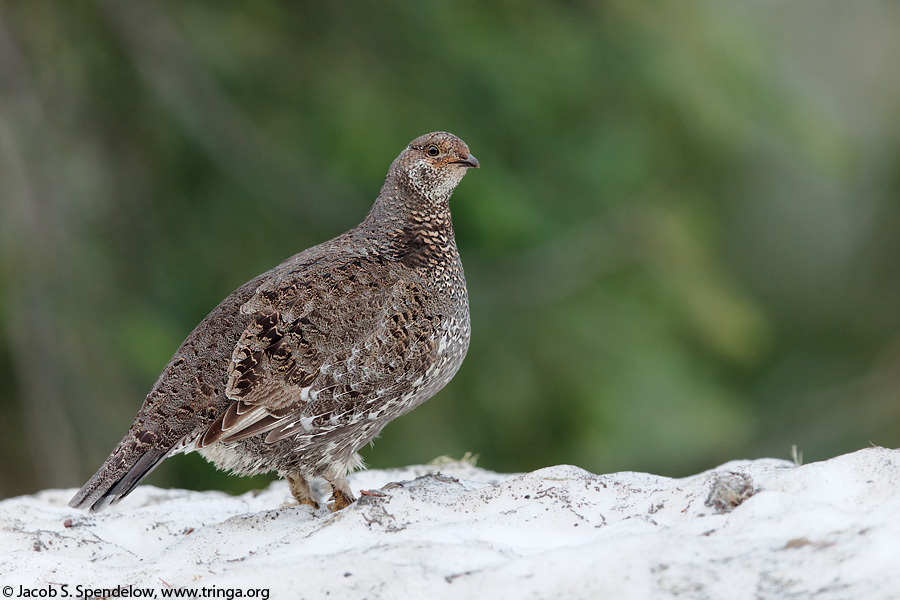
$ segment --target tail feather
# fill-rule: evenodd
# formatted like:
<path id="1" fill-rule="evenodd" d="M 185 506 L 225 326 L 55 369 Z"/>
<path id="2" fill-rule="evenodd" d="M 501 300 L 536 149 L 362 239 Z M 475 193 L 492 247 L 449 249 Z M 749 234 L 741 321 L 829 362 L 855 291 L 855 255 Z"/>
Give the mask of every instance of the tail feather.
<path id="1" fill-rule="evenodd" d="M 126 455 L 120 447 L 111 455 L 100 469 L 76 494 L 69 503 L 71 508 L 85 509 L 91 512 L 98 512 L 117 502 L 126 496 L 171 452 L 167 449 L 150 447 L 140 454 Z M 128 462 L 133 462 L 129 467 Z"/>

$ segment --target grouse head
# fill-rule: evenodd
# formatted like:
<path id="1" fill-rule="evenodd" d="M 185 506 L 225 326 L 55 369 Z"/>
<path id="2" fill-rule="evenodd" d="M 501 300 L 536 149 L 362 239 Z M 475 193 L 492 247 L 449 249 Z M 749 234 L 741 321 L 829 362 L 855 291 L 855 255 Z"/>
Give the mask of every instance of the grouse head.
<path id="1" fill-rule="evenodd" d="M 469 167 L 480 167 L 479 161 L 471 154 L 467 146 L 461 139 L 447 132 L 434 132 L 416 138 L 397 158 L 392 166 L 399 187 L 410 194 L 425 201 L 435 203 L 445 202 L 462 179 Z"/>

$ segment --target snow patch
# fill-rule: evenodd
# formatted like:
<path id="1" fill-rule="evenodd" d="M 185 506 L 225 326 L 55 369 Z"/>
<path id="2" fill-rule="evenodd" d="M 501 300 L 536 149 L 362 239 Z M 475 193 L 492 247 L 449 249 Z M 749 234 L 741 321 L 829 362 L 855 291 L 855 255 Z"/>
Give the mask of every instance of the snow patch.
<path id="1" fill-rule="evenodd" d="M 734 461 L 692 477 L 675 479 L 635 472 L 595 475 L 573 466 L 555 466 L 524 474 L 496 474 L 463 463 L 355 473 L 350 481 L 360 500 L 337 514 L 284 504 L 291 497 L 285 483 L 277 482 L 264 491 L 232 497 L 222 493 L 167 490 L 144 486 L 107 512 L 90 515 L 66 507 L 75 490 L 51 490 L 0 502 L 0 586 L 11 586 L 16 598 L 21 585 L 74 593 L 77 585 L 93 588 L 122 586 L 151 587 L 157 595 L 176 588 L 206 589 L 221 598 L 263 589 L 270 598 L 601 598 L 758 599 L 762 598 L 885 599 L 900 597 L 900 452 L 881 448 L 872 448 L 801 467 L 779 460 Z"/>

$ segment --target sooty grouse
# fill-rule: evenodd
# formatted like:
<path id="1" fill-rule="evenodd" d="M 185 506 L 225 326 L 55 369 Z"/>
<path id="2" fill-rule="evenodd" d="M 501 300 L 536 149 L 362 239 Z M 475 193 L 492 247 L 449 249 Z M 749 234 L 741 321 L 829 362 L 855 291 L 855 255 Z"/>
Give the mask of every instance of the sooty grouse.
<path id="1" fill-rule="evenodd" d="M 318 507 L 307 478 L 320 476 L 331 484 L 334 511 L 355 501 L 345 475 L 361 464 L 357 451 L 374 439 L 388 422 L 420 405 L 448 383 L 462 363 L 470 337 L 467 293 L 449 210 L 449 198 L 469 167 L 480 167 L 464 142 L 448 132 L 436 132 L 414 139 L 392 164 L 373 207 L 361 224 L 342 235 L 296 255 L 239 288 L 214 309 L 183 342 L 150 391 L 126 436 L 69 505 L 97 512 L 125 496 L 165 458 L 175 453 L 197 451 L 220 468 L 245 475 L 276 471 L 286 477 L 296 501 Z"/>

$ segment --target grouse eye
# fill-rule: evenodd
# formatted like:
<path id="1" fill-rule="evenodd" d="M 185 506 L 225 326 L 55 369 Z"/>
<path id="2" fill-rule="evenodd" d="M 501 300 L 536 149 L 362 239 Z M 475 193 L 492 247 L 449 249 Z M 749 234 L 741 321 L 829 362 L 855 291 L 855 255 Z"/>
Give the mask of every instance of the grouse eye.
<path id="1" fill-rule="evenodd" d="M 432 145 L 427 148 L 426 152 L 427 152 L 428 156 L 433 157 L 435 157 L 439 155 L 439 150 L 436 146 Z"/>

